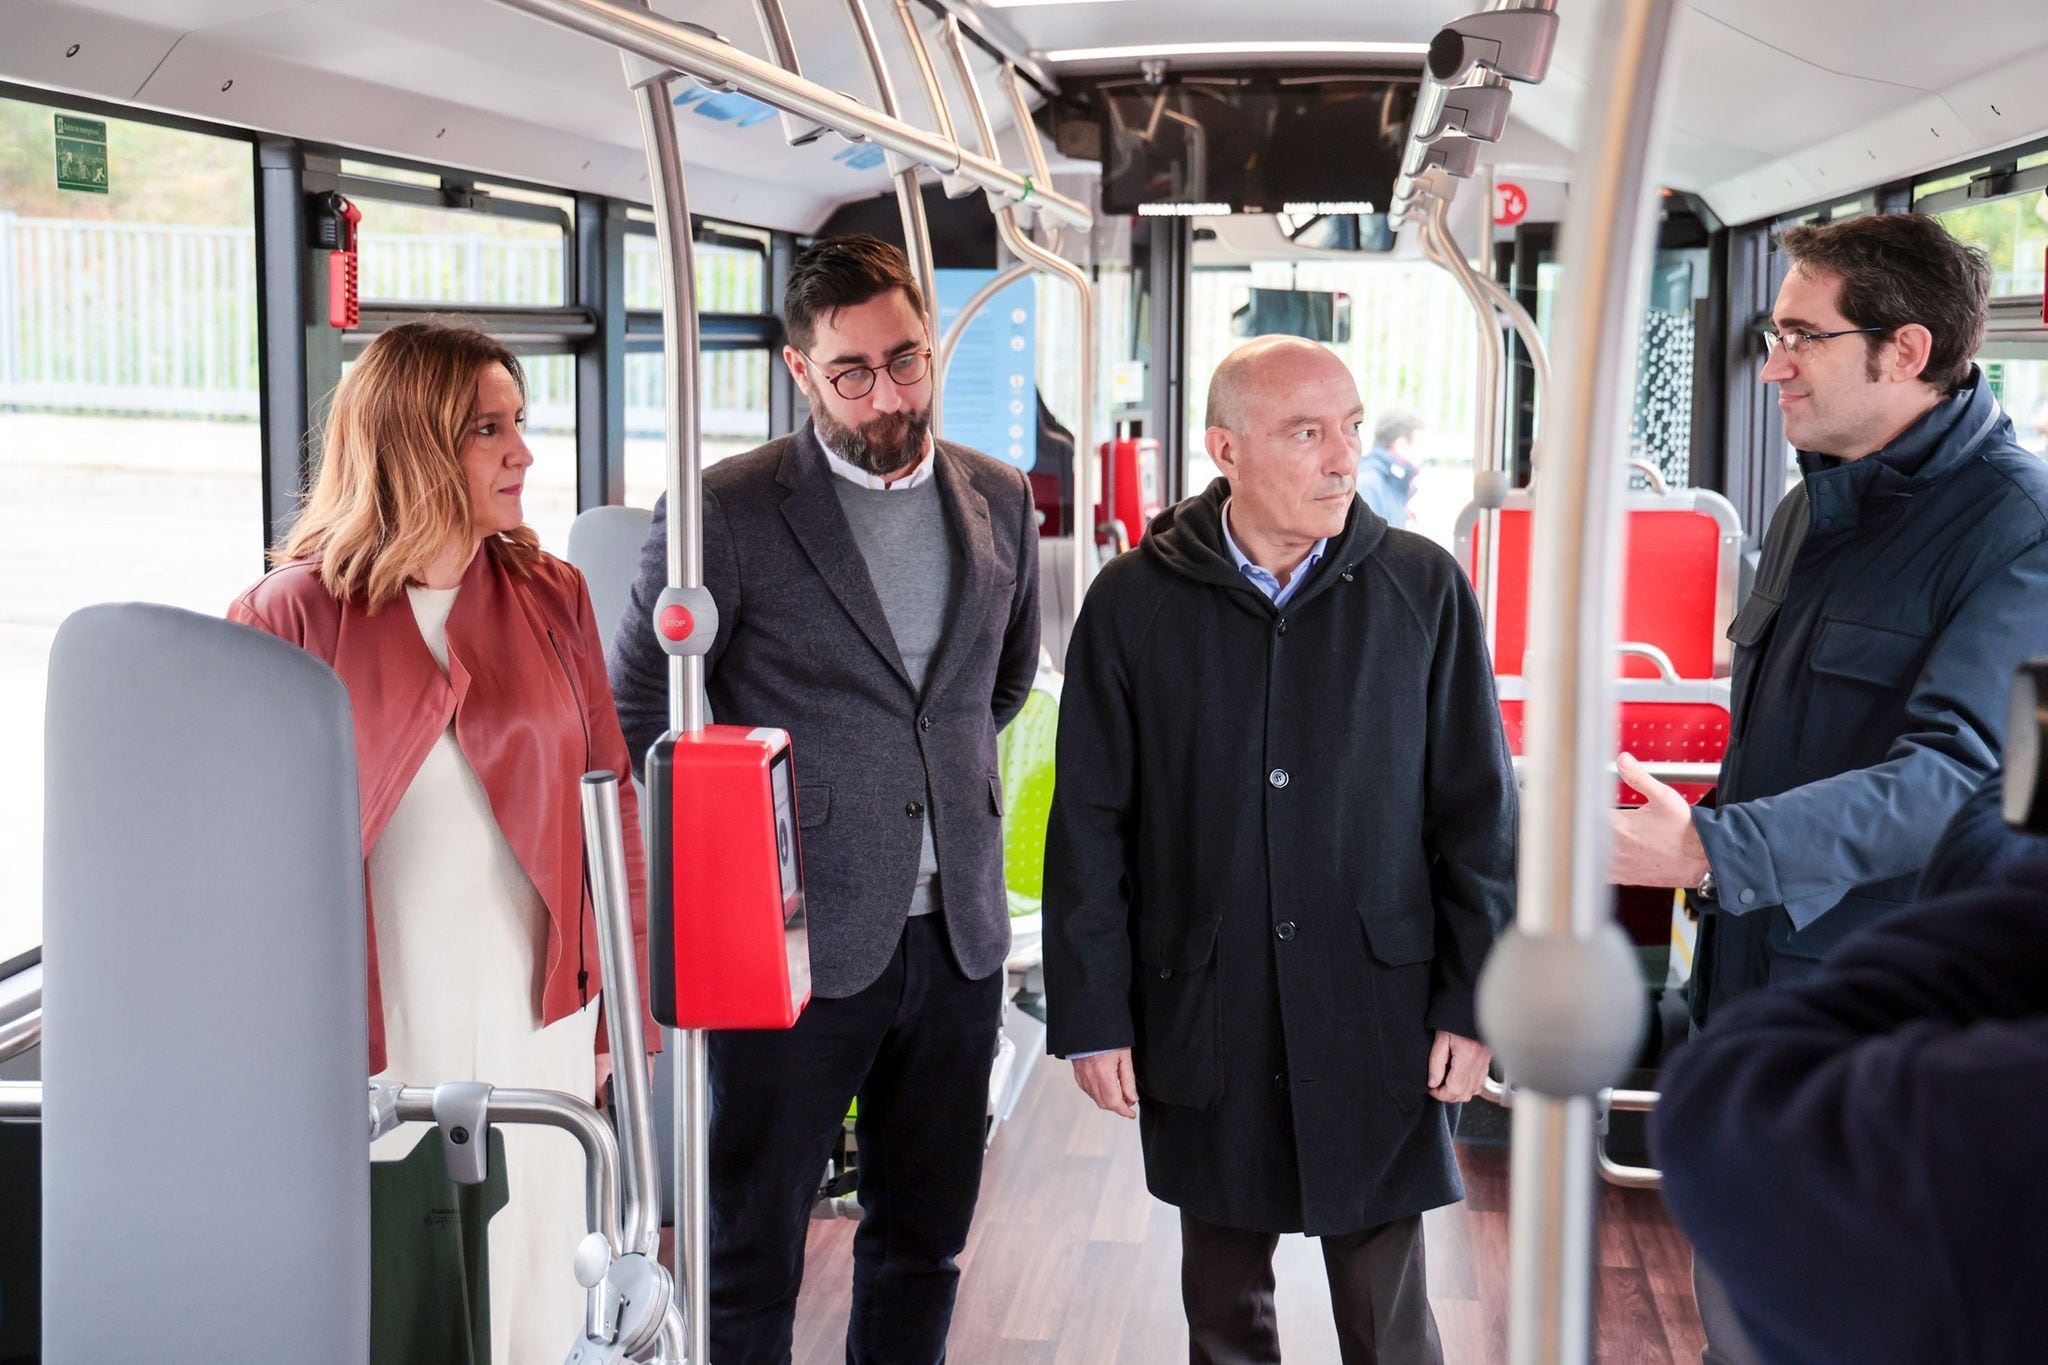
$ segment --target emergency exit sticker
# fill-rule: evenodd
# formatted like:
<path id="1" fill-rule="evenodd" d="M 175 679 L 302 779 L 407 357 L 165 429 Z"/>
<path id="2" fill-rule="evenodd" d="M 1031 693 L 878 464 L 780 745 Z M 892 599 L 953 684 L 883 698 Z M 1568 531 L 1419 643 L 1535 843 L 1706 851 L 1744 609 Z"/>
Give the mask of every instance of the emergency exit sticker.
<path id="1" fill-rule="evenodd" d="M 109 193 L 109 173 L 106 125 L 103 121 L 77 118 L 55 114 L 55 159 L 57 186 L 60 190 L 105 194 Z"/>

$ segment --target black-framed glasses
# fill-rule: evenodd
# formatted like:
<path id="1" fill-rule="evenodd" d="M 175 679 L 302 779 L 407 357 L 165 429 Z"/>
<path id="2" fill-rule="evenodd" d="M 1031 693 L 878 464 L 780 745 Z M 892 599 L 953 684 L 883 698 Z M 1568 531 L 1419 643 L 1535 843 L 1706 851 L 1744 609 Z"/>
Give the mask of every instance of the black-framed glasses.
<path id="1" fill-rule="evenodd" d="M 1815 333 L 1795 329 L 1781 332 L 1765 324 L 1757 328 L 1765 343 L 1767 354 L 1775 354 L 1780 348 L 1795 356 L 1803 353 L 1810 344 L 1849 335 L 1879 333 L 1893 329 L 1880 326 L 1873 326 Z"/>
<path id="2" fill-rule="evenodd" d="M 923 348 L 896 357 L 880 368 L 861 366 L 851 367 L 827 378 L 831 386 L 842 399 L 856 400 L 867 396 L 875 387 L 878 373 L 886 373 L 898 387 L 918 384 L 928 375 L 932 353 L 931 348 Z M 818 363 L 806 353 L 799 352 L 816 368 Z"/>

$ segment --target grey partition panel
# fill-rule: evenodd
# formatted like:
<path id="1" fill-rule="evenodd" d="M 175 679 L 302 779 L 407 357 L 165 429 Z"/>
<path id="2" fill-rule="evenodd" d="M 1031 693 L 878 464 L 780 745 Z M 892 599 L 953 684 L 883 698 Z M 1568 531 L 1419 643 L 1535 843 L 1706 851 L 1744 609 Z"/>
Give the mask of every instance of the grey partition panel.
<path id="1" fill-rule="evenodd" d="M 594 617 L 607 649 L 627 607 L 638 568 L 640 553 L 652 522 L 651 510 L 616 505 L 588 509 L 575 517 L 569 536 L 567 560 L 584 574 L 592 598 Z"/>
<path id="2" fill-rule="evenodd" d="M 652 519 L 651 510 L 620 506 L 602 506 L 581 512 L 571 526 L 567 559 L 585 575 L 592 599 L 594 615 L 607 648 L 628 606 L 640 556 Z M 658 1151 L 663 1154 L 663 1175 L 671 1168 L 669 1158 L 673 1150 L 674 1057 L 666 1050 L 655 1059 L 652 1098 Z M 663 1178 L 663 1224 L 673 1226 L 675 1204 L 671 1181 Z M 645 839 L 645 799 L 640 804 L 643 820 L 641 835 Z"/>
<path id="3" fill-rule="evenodd" d="M 46 728 L 44 1027 L 44 1360 L 51 1365 L 206 1365 L 256 1359 L 360 1365 L 368 1359 L 368 1196 L 364 915 L 355 765 L 348 695 L 332 671 L 299 649 L 251 629 L 172 608 L 127 603 L 88 608 L 67 619 L 52 646 Z"/>

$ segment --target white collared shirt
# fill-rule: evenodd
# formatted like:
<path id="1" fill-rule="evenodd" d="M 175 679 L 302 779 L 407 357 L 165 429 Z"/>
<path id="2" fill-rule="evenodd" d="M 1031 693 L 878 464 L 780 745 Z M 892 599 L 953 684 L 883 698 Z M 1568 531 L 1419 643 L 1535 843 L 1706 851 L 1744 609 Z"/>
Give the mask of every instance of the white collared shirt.
<path id="1" fill-rule="evenodd" d="M 924 456 L 912 472 L 891 482 L 858 467 L 839 456 L 825 440 L 813 423 L 813 433 L 825 455 L 829 467 L 834 474 L 858 486 L 872 490 L 907 491 L 918 487 L 933 477 L 935 465 L 935 442 L 928 437 Z"/>
<path id="2" fill-rule="evenodd" d="M 1273 573 L 1254 563 L 1244 553 L 1230 530 L 1229 517 L 1230 503 L 1226 501 L 1222 510 L 1223 532 L 1228 552 L 1242 574 L 1265 594 L 1276 607 L 1282 607 L 1297 592 L 1326 551 L 1328 538 L 1319 538 L 1311 547 L 1306 557 L 1291 573 L 1284 588 Z"/>

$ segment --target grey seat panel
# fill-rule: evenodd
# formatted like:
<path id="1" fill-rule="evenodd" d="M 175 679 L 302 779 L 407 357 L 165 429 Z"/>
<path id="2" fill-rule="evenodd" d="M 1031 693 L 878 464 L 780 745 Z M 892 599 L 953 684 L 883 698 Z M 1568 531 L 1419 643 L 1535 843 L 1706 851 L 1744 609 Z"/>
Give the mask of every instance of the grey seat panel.
<path id="1" fill-rule="evenodd" d="M 568 560 L 585 575 L 592 598 L 594 615 L 607 647 L 628 606 L 642 548 L 652 521 L 652 511 L 615 505 L 584 510 L 571 525 L 568 546 Z M 673 1101 L 675 1086 L 674 1050 L 665 1049 L 655 1060 L 652 1097 L 657 1149 L 662 1155 L 663 1224 L 675 1225 L 675 1203 L 670 1172 L 674 1147 Z M 640 806 L 644 817 L 647 805 L 643 799 Z"/>
<path id="2" fill-rule="evenodd" d="M 54 1365 L 212 1365 L 234 1358 L 359 1365 L 368 1358 L 368 1196 L 364 914 L 355 763 L 348 697 L 337 676 L 309 654 L 255 630 L 168 607 L 127 604 L 85 608 L 66 621 L 52 646 L 46 728 L 44 1115 L 44 1359 Z"/>
<path id="3" fill-rule="evenodd" d="M 596 623 L 607 649 L 629 603 L 631 589 L 636 577 L 641 549 L 646 539 L 653 515 L 649 509 L 618 506 L 605 506 L 588 509 L 576 516 L 569 533 L 567 559 L 583 573 L 588 583 Z"/>

